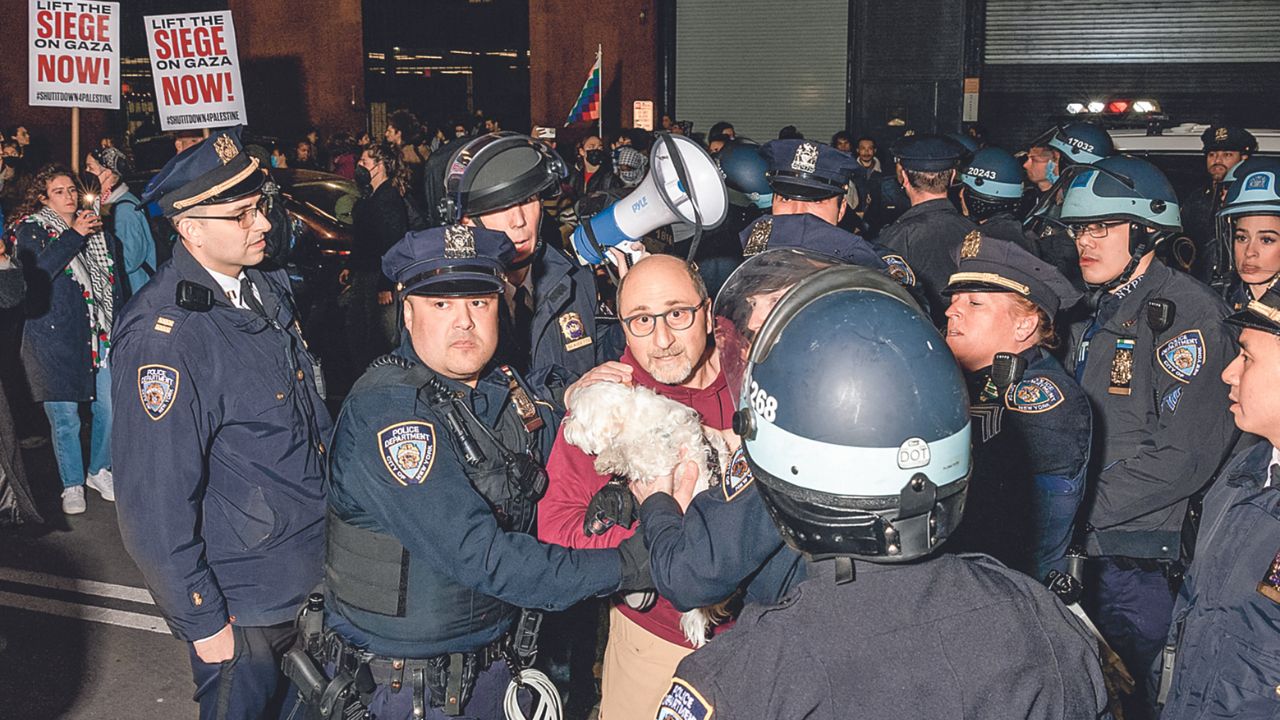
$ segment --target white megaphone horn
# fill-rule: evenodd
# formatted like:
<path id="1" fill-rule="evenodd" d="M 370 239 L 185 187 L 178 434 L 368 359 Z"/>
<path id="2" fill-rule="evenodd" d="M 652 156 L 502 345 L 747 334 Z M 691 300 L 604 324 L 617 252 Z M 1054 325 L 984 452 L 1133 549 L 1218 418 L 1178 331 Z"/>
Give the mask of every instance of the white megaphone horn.
<path id="1" fill-rule="evenodd" d="M 632 193 L 602 210 L 576 229 L 572 237 L 575 252 L 582 265 L 602 264 L 606 259 L 604 250 L 619 244 L 640 239 L 651 230 L 676 222 L 701 223 L 702 229 L 713 229 L 722 223 L 727 215 L 728 198 L 723 176 L 713 160 L 697 142 L 683 136 L 672 135 L 656 139 L 651 154 L 649 172 Z M 684 181 L 671 154 L 673 148 L 684 168 Z"/>

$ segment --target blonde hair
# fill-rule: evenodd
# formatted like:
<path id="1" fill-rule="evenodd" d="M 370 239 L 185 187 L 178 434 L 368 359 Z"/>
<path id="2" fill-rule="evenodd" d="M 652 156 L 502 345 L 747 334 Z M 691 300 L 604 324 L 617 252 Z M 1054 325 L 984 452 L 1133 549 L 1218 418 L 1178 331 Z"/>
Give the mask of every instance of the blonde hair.
<path id="1" fill-rule="evenodd" d="M 1016 310 L 1024 314 L 1034 314 L 1038 321 L 1036 345 L 1052 349 L 1058 347 L 1060 340 L 1053 325 L 1053 320 L 1044 309 L 1037 305 L 1027 298 L 1014 293 L 1008 293 L 1013 299 Z"/>

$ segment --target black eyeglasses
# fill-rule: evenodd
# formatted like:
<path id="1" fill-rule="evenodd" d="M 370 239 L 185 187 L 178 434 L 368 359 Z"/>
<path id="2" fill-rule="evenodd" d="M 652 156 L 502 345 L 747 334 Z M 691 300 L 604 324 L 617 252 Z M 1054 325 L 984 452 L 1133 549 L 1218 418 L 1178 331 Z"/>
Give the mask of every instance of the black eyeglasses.
<path id="1" fill-rule="evenodd" d="M 1128 224 L 1128 221 L 1120 220 L 1121 221 L 1103 222 L 1098 222 L 1083 224 L 1075 224 L 1067 226 L 1069 233 L 1074 237 L 1078 237 L 1082 234 L 1087 233 L 1090 237 L 1097 238 L 1105 238 L 1111 228 Z"/>
<path id="2" fill-rule="evenodd" d="M 235 220 L 241 229 L 250 229 L 256 221 L 260 214 L 265 215 L 268 209 L 268 199 L 264 196 L 253 206 L 247 208 L 236 215 L 232 216 L 217 216 L 201 215 L 191 216 L 195 219 Z"/>
<path id="3" fill-rule="evenodd" d="M 652 334 L 656 328 L 659 319 L 666 323 L 669 329 L 675 331 L 681 331 L 689 329 L 693 324 L 698 312 L 708 302 L 704 300 L 699 305 L 674 307 L 665 312 L 657 314 L 642 313 L 621 319 L 628 332 L 635 337 L 646 337 Z"/>

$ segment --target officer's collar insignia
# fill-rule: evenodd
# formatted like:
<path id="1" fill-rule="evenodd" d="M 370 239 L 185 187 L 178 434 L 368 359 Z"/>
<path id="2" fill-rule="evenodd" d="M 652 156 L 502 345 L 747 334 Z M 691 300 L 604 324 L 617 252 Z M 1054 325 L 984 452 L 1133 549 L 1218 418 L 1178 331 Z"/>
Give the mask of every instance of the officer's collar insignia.
<path id="1" fill-rule="evenodd" d="M 994 382 L 992 378 L 988 376 L 985 381 L 983 388 L 979 394 L 978 399 L 980 403 L 993 401 L 1000 397 L 1000 392 L 998 387 Z"/>
<path id="2" fill-rule="evenodd" d="M 985 443 L 1000 433 L 1002 424 L 1003 413 L 1005 409 L 1003 405 L 991 404 L 973 404 L 970 408 L 970 416 L 978 433 L 978 443 Z"/>
<path id="3" fill-rule="evenodd" d="M 594 341 L 587 333 L 583 322 L 579 313 L 575 311 L 570 311 L 559 316 L 557 320 L 566 351 L 570 351 L 591 345 Z"/>
<path id="4" fill-rule="evenodd" d="M 731 501 L 753 483 L 754 475 L 745 458 L 744 452 L 740 448 L 733 456 L 725 476 L 724 481 L 721 485 L 726 502 Z"/>
<path id="5" fill-rule="evenodd" d="M 960 259 L 970 259 L 976 257 L 979 253 L 981 245 L 981 233 L 977 229 L 970 231 L 965 237 L 961 248 Z"/>
<path id="6" fill-rule="evenodd" d="M 773 218 L 771 217 L 765 217 L 758 220 L 753 224 L 743 253 L 745 257 L 754 256 L 764 251 L 767 247 L 771 235 Z"/>
<path id="7" fill-rule="evenodd" d="M 1226 127 L 1220 127 L 1215 130 L 1215 141 L 1224 141 L 1228 139 L 1229 132 Z"/>
<path id="8" fill-rule="evenodd" d="M 1258 172 L 1248 176 L 1245 185 L 1245 190 L 1267 190 L 1270 183 L 1270 177 L 1268 173 Z"/>
<path id="9" fill-rule="evenodd" d="M 888 275 L 905 287 L 914 287 L 916 283 L 916 278 L 912 269 L 908 263 L 900 255 L 894 254 L 889 254 L 882 257 L 888 268 Z"/>
<path id="10" fill-rule="evenodd" d="M 1156 352 L 1160 365 L 1170 376 L 1184 383 L 1189 382 L 1204 366 L 1206 351 L 1202 334 L 1199 330 L 1190 330 L 1175 337 L 1163 344 Z"/>
<path id="11" fill-rule="evenodd" d="M 676 676 L 670 689 L 661 702 L 657 716 L 658 720 L 710 720 L 714 712 L 714 707 L 709 703 L 690 685 L 685 681 Z"/>
<path id="12" fill-rule="evenodd" d="M 1184 385 L 1177 385 L 1166 394 L 1161 403 L 1161 407 L 1171 413 L 1175 412 L 1184 389 Z"/>
<path id="13" fill-rule="evenodd" d="M 1278 551 L 1275 557 L 1270 564 L 1262 580 L 1257 587 L 1258 592 L 1275 603 L 1280 603 L 1280 551 Z"/>
<path id="14" fill-rule="evenodd" d="M 451 225 L 446 227 L 444 232 L 445 248 L 444 257 L 451 259 L 468 259 L 477 257 L 474 232 L 468 226 L 460 225 Z"/>
<path id="15" fill-rule="evenodd" d="M 396 482 L 404 486 L 416 485 L 423 483 L 431 471 L 436 449 L 434 426 L 430 423 L 419 421 L 409 421 L 395 424 L 382 429 L 377 436 L 378 445 L 384 464 Z"/>
<path id="16" fill-rule="evenodd" d="M 802 142 L 797 147 L 791 163 L 791 169 L 798 172 L 807 173 L 814 173 L 816 169 L 818 157 L 818 148 L 814 143 L 808 142 Z"/>
<path id="17" fill-rule="evenodd" d="M 1046 412 L 1060 406 L 1064 401 L 1064 395 L 1059 387 L 1049 378 L 1041 376 L 1027 378 L 1016 384 L 1009 387 L 1005 394 L 1005 404 L 1009 409 L 1017 412 L 1034 414 Z"/>
<path id="18" fill-rule="evenodd" d="M 232 139 L 227 134 L 220 134 L 213 144 L 214 149 L 221 163 L 225 166 L 239 154 L 239 150 Z"/>
<path id="19" fill-rule="evenodd" d="M 180 374 L 176 369 L 163 365 L 151 364 L 138 367 L 138 387 L 141 404 L 148 417 L 153 421 L 158 421 L 164 417 L 172 406 L 177 395 L 180 382 Z"/>

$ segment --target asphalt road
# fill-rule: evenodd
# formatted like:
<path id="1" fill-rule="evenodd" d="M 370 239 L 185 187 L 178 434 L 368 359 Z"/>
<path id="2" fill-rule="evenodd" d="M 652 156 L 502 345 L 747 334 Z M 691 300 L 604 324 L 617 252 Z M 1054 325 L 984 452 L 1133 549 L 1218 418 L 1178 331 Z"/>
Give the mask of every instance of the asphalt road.
<path id="1" fill-rule="evenodd" d="M 117 528 L 114 506 L 88 490 L 88 512 L 77 516 L 62 516 L 59 501 L 60 487 L 50 445 L 24 452 L 29 477 L 47 525 L 0 532 L 0 665 L 0 718 L 30 718 L 174 720 L 198 717 L 186 646 L 171 636 L 143 584 L 141 575 L 123 548 Z"/>

